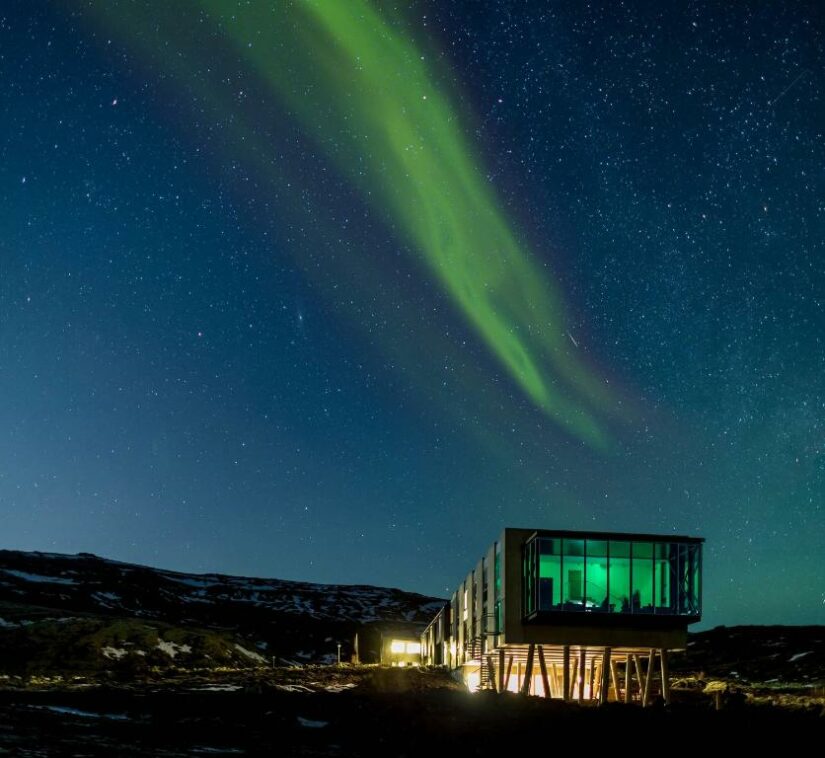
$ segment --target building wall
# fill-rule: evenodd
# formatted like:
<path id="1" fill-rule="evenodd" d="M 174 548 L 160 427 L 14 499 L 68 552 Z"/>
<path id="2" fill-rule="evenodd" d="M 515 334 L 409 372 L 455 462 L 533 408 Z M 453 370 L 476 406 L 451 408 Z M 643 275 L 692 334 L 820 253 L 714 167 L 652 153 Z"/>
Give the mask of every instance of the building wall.
<path id="1" fill-rule="evenodd" d="M 397 634 L 395 635 L 389 633 L 382 635 L 381 646 L 381 653 L 380 662 L 384 665 L 397 665 L 402 662 L 405 665 L 416 665 L 420 664 L 422 659 L 421 652 L 409 653 L 411 652 L 393 652 L 391 644 L 395 641 L 402 641 L 405 645 L 408 643 L 416 643 L 420 644 L 420 638 Z"/>
<path id="2" fill-rule="evenodd" d="M 500 644 L 520 644 L 525 642 L 522 621 L 522 545 L 536 530 L 516 529 L 505 529 L 500 538 L 503 548 L 502 555 L 503 577 L 504 627 L 504 636 Z"/>
<path id="3" fill-rule="evenodd" d="M 435 624 L 425 632 L 427 639 L 424 662 L 431 664 L 438 662 L 455 668 L 500 646 L 535 644 L 599 647 L 679 649 L 686 645 L 688 621 L 684 618 L 618 617 L 587 619 L 578 614 L 561 616 L 558 621 L 524 622 L 522 587 L 522 546 L 537 530 L 507 528 L 487 550 L 481 559 L 460 584 L 445 612 L 439 639 Z M 496 548 L 500 550 L 501 597 L 496 595 Z M 496 616 L 496 601 L 501 601 L 501 625 Z M 442 655 L 437 655 L 434 651 L 436 645 L 441 645 Z"/>

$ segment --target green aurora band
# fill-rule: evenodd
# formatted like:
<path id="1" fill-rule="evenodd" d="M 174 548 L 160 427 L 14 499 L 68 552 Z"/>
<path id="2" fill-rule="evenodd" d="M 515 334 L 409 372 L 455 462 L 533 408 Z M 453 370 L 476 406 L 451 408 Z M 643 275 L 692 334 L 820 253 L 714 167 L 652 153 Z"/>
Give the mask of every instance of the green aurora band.
<path id="1" fill-rule="evenodd" d="M 608 446 L 606 423 L 598 417 L 613 417 L 620 411 L 604 380 L 593 373 L 576 355 L 568 339 L 568 328 L 562 294 L 517 238 L 461 127 L 461 118 L 422 53 L 406 33 L 403 20 L 382 15 L 369 0 L 281 0 L 232 5 L 221 0 L 195 0 L 199 15 L 253 68 L 259 78 L 335 164 L 342 175 L 360 189 L 367 203 L 377 208 L 396 233 L 408 238 L 429 272 L 435 276 L 484 343 L 532 402 L 568 433 L 598 450 Z M 130 33 L 129 9 L 121 5 L 117 12 L 110 8 L 102 13 L 108 24 Z M 176 5 L 178 25 L 187 7 Z"/>

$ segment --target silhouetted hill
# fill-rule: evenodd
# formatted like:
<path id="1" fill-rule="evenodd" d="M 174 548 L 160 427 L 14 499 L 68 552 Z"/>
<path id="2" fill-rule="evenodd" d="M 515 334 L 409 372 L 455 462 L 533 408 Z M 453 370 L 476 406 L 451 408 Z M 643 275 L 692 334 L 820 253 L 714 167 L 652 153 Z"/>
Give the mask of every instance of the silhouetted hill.
<path id="1" fill-rule="evenodd" d="M 89 554 L 70 555 L 0 550 L 0 669 L 14 672 L 93 671 L 103 667 L 139 668 L 164 664 L 189 667 L 262 665 L 274 658 L 291 662 L 328 661 L 334 658 L 340 641 L 344 660 L 349 660 L 356 631 L 363 661 L 376 658 L 380 630 L 392 628 L 410 632 L 421 631 L 444 601 L 396 589 L 368 586 L 333 585 L 210 574 L 187 574 L 108 560 Z"/>

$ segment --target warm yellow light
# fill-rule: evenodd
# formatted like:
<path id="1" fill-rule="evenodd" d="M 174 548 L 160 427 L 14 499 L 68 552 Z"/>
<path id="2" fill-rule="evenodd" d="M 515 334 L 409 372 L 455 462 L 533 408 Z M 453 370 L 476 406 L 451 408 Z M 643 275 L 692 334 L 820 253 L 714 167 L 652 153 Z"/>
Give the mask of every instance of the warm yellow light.
<path id="1" fill-rule="evenodd" d="M 421 644 L 417 642 L 407 642 L 406 645 L 406 653 L 411 654 L 420 654 L 421 650 Z"/>
<path id="2" fill-rule="evenodd" d="M 478 691 L 481 682 L 480 677 L 480 669 L 479 669 L 465 673 L 465 680 L 468 690 L 472 693 Z"/>
<path id="3" fill-rule="evenodd" d="M 391 653 L 404 653 L 406 644 L 403 640 L 393 640 L 391 643 Z"/>

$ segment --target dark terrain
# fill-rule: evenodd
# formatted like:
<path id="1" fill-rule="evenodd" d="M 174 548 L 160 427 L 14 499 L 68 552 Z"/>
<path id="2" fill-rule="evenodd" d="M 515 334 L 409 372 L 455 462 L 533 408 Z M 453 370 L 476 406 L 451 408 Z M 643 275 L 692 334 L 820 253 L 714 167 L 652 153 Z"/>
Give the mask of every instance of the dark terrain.
<path id="1" fill-rule="evenodd" d="M 347 658 L 357 631 L 362 657 L 375 657 L 380 630 L 420 630 L 442 601 L 391 589 L 310 584 L 212 575 L 194 576 L 107 561 L 91 556 L 60 556 L 0 551 L 0 755 L 71 756 L 297 755 L 308 756 L 419 755 L 447 748 L 471 755 L 494 755 L 511 750 L 583 743 L 586 747 L 622 748 L 627 745 L 764 745 L 784 734 L 800 740 L 825 736 L 825 627 L 722 627 L 692 635 L 686 652 L 672 657 L 673 703 L 667 707 L 657 700 L 650 708 L 612 704 L 599 708 L 508 694 L 468 693 L 441 670 L 389 669 L 373 665 L 328 665 L 339 641 Z"/>
<path id="2" fill-rule="evenodd" d="M 421 631 L 444 601 L 396 589 L 368 586 L 330 585 L 213 574 L 193 575 L 106 560 L 89 554 L 70 555 L 0 551 L 0 672 L 23 675 L 86 674 L 113 670 L 131 674 L 159 668 L 209 668 L 253 666 L 276 663 L 333 662 L 340 642 L 343 660 L 350 660 L 358 632 L 360 659 L 365 662 L 377 662 L 380 632 L 391 629 L 411 633 Z"/>

